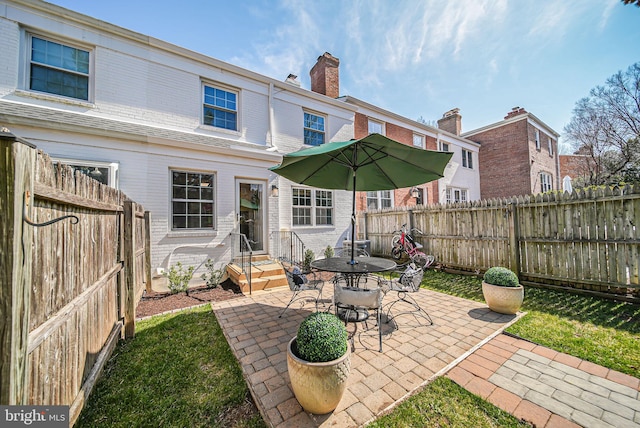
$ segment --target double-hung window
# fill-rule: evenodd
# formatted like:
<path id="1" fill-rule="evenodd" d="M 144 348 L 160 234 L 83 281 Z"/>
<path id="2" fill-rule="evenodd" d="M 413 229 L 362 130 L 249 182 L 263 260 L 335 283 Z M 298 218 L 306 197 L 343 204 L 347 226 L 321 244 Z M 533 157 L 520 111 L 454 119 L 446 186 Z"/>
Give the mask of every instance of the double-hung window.
<path id="1" fill-rule="evenodd" d="M 550 191 L 553 189 L 552 182 L 552 178 L 551 174 L 545 172 L 541 172 L 540 175 L 541 188 L 541 192 L 545 192 Z"/>
<path id="2" fill-rule="evenodd" d="M 383 128 L 383 124 L 384 123 L 370 119 L 368 121 L 368 132 L 369 134 L 374 133 L 376 133 L 384 135 Z"/>
<path id="3" fill-rule="evenodd" d="M 238 103 L 238 92 L 208 85 L 204 85 L 203 120 L 204 125 L 212 126 L 229 130 L 237 131 Z"/>
<path id="4" fill-rule="evenodd" d="M 440 151 L 447 152 L 449 152 L 449 145 L 448 143 L 440 142 Z"/>
<path id="5" fill-rule="evenodd" d="M 424 136 L 419 134 L 413 134 L 413 146 L 420 148 L 424 148 Z"/>
<path id="6" fill-rule="evenodd" d="M 448 187 L 446 190 L 446 203 L 453 203 L 466 202 L 468 198 L 467 197 L 467 189 L 462 189 L 458 188 Z"/>
<path id="7" fill-rule="evenodd" d="M 536 149 L 539 150 L 540 150 L 541 146 L 540 145 L 540 134 L 539 130 L 536 129 L 535 132 L 535 141 Z"/>
<path id="8" fill-rule="evenodd" d="M 473 161 L 472 152 L 464 149 L 462 149 L 462 166 L 466 168 L 473 169 Z"/>
<path id="9" fill-rule="evenodd" d="M 312 113 L 304 112 L 304 145 L 319 146 L 325 142 L 325 117 L 317 115 Z"/>
<path id="10" fill-rule="evenodd" d="M 42 92 L 88 101 L 89 97 L 90 63 L 90 51 L 67 45 L 37 36 L 30 35 L 30 55 L 28 84 L 30 90 Z"/>
<path id="11" fill-rule="evenodd" d="M 328 191 L 303 188 L 292 188 L 292 216 L 293 226 L 322 226 L 334 224 L 334 214 L 333 191 Z"/>
<path id="12" fill-rule="evenodd" d="M 548 147 L 549 155 L 552 156 L 553 156 L 553 144 L 551 138 L 548 138 Z"/>
<path id="13" fill-rule="evenodd" d="M 390 208 L 393 206 L 392 193 L 390 190 L 385 190 L 381 191 L 367 191 L 367 210 L 373 210 L 386 208 Z"/>
<path id="14" fill-rule="evenodd" d="M 180 171 L 171 171 L 172 191 L 172 209 L 171 217 L 173 230 L 196 229 L 214 229 L 214 209 L 215 205 L 214 196 L 214 175 L 209 173 L 204 173 Z"/>

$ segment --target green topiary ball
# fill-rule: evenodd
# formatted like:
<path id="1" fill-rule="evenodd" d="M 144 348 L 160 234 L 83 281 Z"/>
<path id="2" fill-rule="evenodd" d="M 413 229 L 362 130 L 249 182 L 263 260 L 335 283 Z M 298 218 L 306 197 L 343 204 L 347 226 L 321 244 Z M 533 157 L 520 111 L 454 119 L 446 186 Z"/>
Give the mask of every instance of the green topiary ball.
<path id="1" fill-rule="evenodd" d="M 490 267 L 485 273 L 483 279 L 486 283 L 499 286 L 512 287 L 517 287 L 519 284 L 519 280 L 517 276 L 514 272 L 509 269 L 505 267 Z"/>
<path id="2" fill-rule="evenodd" d="M 298 330 L 296 342 L 298 356 L 302 359 L 309 362 L 326 362 L 334 360 L 344 355 L 347 351 L 347 332 L 343 323 L 334 314 L 326 312 L 316 312 L 306 317 L 301 323 Z"/>

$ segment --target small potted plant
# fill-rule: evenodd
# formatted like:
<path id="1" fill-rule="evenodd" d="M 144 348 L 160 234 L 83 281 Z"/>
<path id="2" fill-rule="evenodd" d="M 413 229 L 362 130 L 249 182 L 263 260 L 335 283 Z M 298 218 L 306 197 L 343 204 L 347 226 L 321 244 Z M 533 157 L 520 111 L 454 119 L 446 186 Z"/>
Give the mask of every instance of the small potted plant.
<path id="1" fill-rule="evenodd" d="M 496 312 L 506 314 L 513 314 L 517 313 L 523 303 L 524 295 L 524 289 L 515 273 L 506 267 L 492 267 L 485 272 L 483 279 L 482 289 L 485 300 L 490 309 Z"/>
<path id="2" fill-rule="evenodd" d="M 316 312 L 308 316 L 301 322 L 296 336 L 288 343 L 287 362 L 288 370 L 292 388 L 296 398 L 305 411 L 315 414 L 325 414 L 335 410 L 345 390 L 350 369 L 350 351 L 348 344 L 346 327 L 334 314 L 326 312 Z"/>
<path id="3" fill-rule="evenodd" d="M 306 272 L 310 272 L 311 268 L 310 264 L 315 260 L 315 253 L 310 249 L 306 249 L 304 253 L 304 257 L 302 265 L 303 265 L 303 271 Z"/>

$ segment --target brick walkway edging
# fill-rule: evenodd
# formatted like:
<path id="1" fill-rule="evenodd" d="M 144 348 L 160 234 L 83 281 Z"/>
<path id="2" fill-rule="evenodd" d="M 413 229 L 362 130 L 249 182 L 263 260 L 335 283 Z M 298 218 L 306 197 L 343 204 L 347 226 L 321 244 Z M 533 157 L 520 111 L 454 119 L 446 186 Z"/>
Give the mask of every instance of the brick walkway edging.
<path id="1" fill-rule="evenodd" d="M 605 427 L 640 426 L 640 379 L 598 365 L 507 334 L 499 334 L 485 343 L 447 372 L 446 376 L 468 390 L 518 418 L 543 428 L 592 426 Z M 559 375 L 555 380 L 546 374 L 545 370 L 555 371 Z M 560 377 L 570 378 L 565 383 Z M 546 382 L 537 382 L 536 376 Z M 594 390 L 602 395 L 595 395 Z M 608 399 L 607 394 L 614 399 Z"/>

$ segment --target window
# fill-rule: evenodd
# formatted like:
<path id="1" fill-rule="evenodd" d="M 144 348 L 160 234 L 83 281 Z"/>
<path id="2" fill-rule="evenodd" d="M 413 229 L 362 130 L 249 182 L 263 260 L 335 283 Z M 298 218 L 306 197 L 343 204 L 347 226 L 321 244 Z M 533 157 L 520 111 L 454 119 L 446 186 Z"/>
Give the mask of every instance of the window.
<path id="1" fill-rule="evenodd" d="M 447 152 L 449 152 L 450 151 L 448 143 L 441 142 L 440 145 L 440 151 Z"/>
<path id="2" fill-rule="evenodd" d="M 367 209 L 372 210 L 390 208 L 393 206 L 392 193 L 390 190 L 386 190 L 382 191 L 367 191 Z"/>
<path id="3" fill-rule="evenodd" d="M 473 169 L 473 161 L 472 152 L 464 149 L 462 149 L 462 166 L 470 169 Z"/>
<path id="4" fill-rule="evenodd" d="M 59 158 L 52 158 L 54 163 L 62 163 L 68 165 L 75 171 L 79 171 L 99 182 L 114 188 L 118 188 L 118 170 L 119 164 L 116 162 L 88 161 L 83 160 Z"/>
<path id="5" fill-rule="evenodd" d="M 541 146 L 540 145 L 540 134 L 539 130 L 536 129 L 535 132 L 535 139 L 536 149 L 540 150 Z"/>
<path id="6" fill-rule="evenodd" d="M 329 191 L 325 191 L 315 190 L 316 212 L 316 225 L 333 225 L 333 193 Z"/>
<path id="7" fill-rule="evenodd" d="M 467 189 L 461 189 L 448 187 L 446 190 L 446 203 L 450 203 L 467 202 Z"/>
<path id="8" fill-rule="evenodd" d="M 422 188 L 417 188 L 418 193 L 418 197 L 416 199 L 416 205 L 424 205 L 426 200 L 426 198 L 425 198 L 427 190 Z"/>
<path id="9" fill-rule="evenodd" d="M 292 188 L 292 217 L 294 226 L 333 225 L 334 210 L 333 205 L 333 192 L 329 191 L 298 188 Z"/>
<path id="10" fill-rule="evenodd" d="M 424 136 L 417 134 L 413 134 L 413 144 L 415 147 L 424 148 Z"/>
<path id="11" fill-rule="evenodd" d="M 90 52 L 35 36 L 30 37 L 29 89 L 83 100 L 89 100 Z"/>
<path id="12" fill-rule="evenodd" d="M 201 173 L 177 171 L 171 171 L 172 189 L 172 230 L 189 229 L 214 229 L 214 175 Z"/>
<path id="13" fill-rule="evenodd" d="M 551 138 L 548 138 L 548 147 L 549 155 L 552 156 L 553 156 L 553 144 Z"/>
<path id="14" fill-rule="evenodd" d="M 383 126 L 382 122 L 374 121 L 376 120 L 369 119 L 368 122 L 368 132 L 369 134 L 374 133 L 378 133 L 384 135 L 383 130 Z"/>
<path id="15" fill-rule="evenodd" d="M 318 146 L 324 143 L 325 139 L 325 118 L 314 114 L 305 112 L 304 115 L 304 144 L 314 146 Z"/>
<path id="16" fill-rule="evenodd" d="M 212 86 L 204 85 L 203 124 L 230 130 L 237 130 L 237 101 L 238 93 L 218 88 Z"/>
<path id="17" fill-rule="evenodd" d="M 552 177 L 549 173 L 543 172 L 540 173 L 541 188 L 541 192 L 545 192 L 549 191 L 553 189 L 552 182 Z"/>

